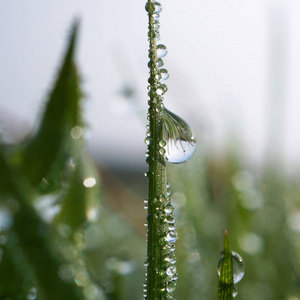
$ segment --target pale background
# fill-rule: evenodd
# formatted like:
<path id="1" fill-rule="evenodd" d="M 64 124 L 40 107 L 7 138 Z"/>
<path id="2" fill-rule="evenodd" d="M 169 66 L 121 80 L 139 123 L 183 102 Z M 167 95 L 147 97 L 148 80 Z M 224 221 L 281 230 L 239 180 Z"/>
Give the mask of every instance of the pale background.
<path id="1" fill-rule="evenodd" d="M 189 1 L 163 0 L 162 4 L 161 23 L 161 41 L 170 49 L 164 64 L 171 74 L 168 82 L 169 90 L 165 98 L 165 105 L 190 123 L 201 140 L 211 144 L 217 149 L 221 149 L 228 139 L 238 140 L 239 149 L 245 154 L 245 159 L 258 165 L 262 162 L 268 149 L 276 150 L 288 170 L 299 168 L 300 129 L 300 0 L 193 0 Z M 30 0 L 0 0 L 0 118 L 3 128 L 14 138 L 19 139 L 31 130 L 56 74 L 73 20 L 78 16 L 81 20 L 81 26 L 78 53 L 78 61 L 83 80 L 83 88 L 86 94 L 85 116 L 90 128 L 89 147 L 92 154 L 101 163 L 113 167 L 144 168 L 144 143 L 147 102 L 147 16 L 144 9 L 145 1 L 132 0 L 96 1 L 54 0 L 50 1 Z M 127 85 L 135 90 L 135 97 L 127 100 L 121 93 Z"/>

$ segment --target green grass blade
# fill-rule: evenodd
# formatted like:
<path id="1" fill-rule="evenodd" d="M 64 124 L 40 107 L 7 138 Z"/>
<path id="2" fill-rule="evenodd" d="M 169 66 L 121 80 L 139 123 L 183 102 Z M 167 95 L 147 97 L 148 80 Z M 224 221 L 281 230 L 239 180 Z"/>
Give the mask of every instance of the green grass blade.
<path id="1" fill-rule="evenodd" d="M 72 128 L 82 125 L 80 107 L 81 93 L 79 89 L 79 80 L 76 68 L 74 62 L 74 55 L 77 37 L 78 27 L 77 22 L 72 29 L 66 53 L 57 79 L 47 101 L 44 113 L 42 117 L 40 125 L 35 135 L 21 147 L 21 159 L 20 163 L 22 171 L 31 184 L 36 185 L 47 176 L 51 169 L 53 168 L 59 172 L 64 168 L 65 161 L 72 149 L 73 140 L 71 134 Z M 54 168 L 55 163 L 59 163 L 59 167 Z"/>
<path id="2" fill-rule="evenodd" d="M 90 162 L 84 157 L 78 158 L 76 169 L 70 183 L 69 189 L 65 198 L 62 205 L 62 208 L 59 214 L 56 218 L 56 222 L 66 224 L 71 227 L 73 233 L 82 226 L 85 222 L 89 221 L 93 222 L 96 217 L 99 206 L 99 198 L 100 194 L 99 185 L 99 179 L 96 171 Z"/>
<path id="3" fill-rule="evenodd" d="M 233 264 L 231 251 L 229 246 L 228 235 L 227 231 L 224 231 L 224 248 L 222 253 L 218 268 L 219 268 L 219 276 L 218 295 L 217 300 L 232 300 L 233 298 L 233 291 L 234 287 L 233 276 Z"/>
<path id="4" fill-rule="evenodd" d="M 62 281 L 59 276 L 59 271 L 60 267 L 63 262 L 58 255 L 54 248 L 50 238 L 53 234 L 50 227 L 41 220 L 30 203 L 28 198 L 32 196 L 31 190 L 23 179 L 23 182 L 8 164 L 3 154 L 2 147 L 0 147 L 0 200 L 11 198 L 18 202 L 19 206 L 19 210 L 13 215 L 13 225 L 12 230 L 16 233 L 18 242 L 27 259 L 35 273 L 38 287 L 42 290 L 46 300 L 51 300 L 55 299 L 60 300 L 70 299 L 74 300 L 83 298 L 82 292 L 75 284 Z"/>

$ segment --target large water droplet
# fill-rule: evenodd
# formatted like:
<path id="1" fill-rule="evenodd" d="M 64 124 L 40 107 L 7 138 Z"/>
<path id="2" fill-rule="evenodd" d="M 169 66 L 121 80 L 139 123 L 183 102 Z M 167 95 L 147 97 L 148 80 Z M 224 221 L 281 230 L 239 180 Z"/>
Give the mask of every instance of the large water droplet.
<path id="1" fill-rule="evenodd" d="M 158 2 L 154 2 L 155 7 L 155 11 L 154 12 L 158 14 L 159 13 L 162 11 L 162 7 L 160 3 Z"/>
<path id="2" fill-rule="evenodd" d="M 196 149 L 196 140 L 193 133 L 191 128 L 185 121 L 175 114 L 164 108 L 163 120 L 164 120 L 163 136 L 167 143 L 165 147 L 166 151 L 166 158 L 168 162 L 175 163 L 181 163 L 191 158 L 194 153 Z"/>
<path id="3" fill-rule="evenodd" d="M 157 46 L 157 56 L 158 58 L 162 58 L 162 57 L 166 56 L 166 55 L 168 51 L 167 52 L 167 47 L 165 45 L 161 44 L 160 44 L 158 45 Z"/>
<path id="4" fill-rule="evenodd" d="M 157 65 L 159 68 L 163 66 L 164 64 L 163 60 L 161 59 L 163 58 L 158 58 L 157 63 Z"/>
<path id="5" fill-rule="evenodd" d="M 231 251 L 232 255 L 233 271 L 233 278 L 234 284 L 238 283 L 243 277 L 245 273 L 245 267 L 244 262 L 241 256 L 237 253 L 233 251 Z M 221 253 L 221 257 L 218 264 L 218 276 L 220 276 L 221 272 L 221 266 L 223 258 L 224 258 L 223 253 L 222 251 Z"/>

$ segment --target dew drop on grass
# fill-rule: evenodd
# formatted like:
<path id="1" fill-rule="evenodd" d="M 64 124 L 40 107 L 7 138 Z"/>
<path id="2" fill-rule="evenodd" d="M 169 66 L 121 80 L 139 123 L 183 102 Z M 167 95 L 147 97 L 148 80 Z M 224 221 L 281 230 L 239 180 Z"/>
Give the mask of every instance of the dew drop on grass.
<path id="1" fill-rule="evenodd" d="M 166 288 L 168 292 L 173 292 L 175 290 L 176 286 L 176 282 L 172 280 L 171 280 L 167 282 Z"/>
<path id="2" fill-rule="evenodd" d="M 165 45 L 161 44 L 160 44 L 158 45 L 157 46 L 157 56 L 158 58 L 162 58 L 162 57 L 166 56 L 166 55 L 168 51 L 167 52 L 167 47 Z"/>
<path id="3" fill-rule="evenodd" d="M 166 160 L 171 163 L 179 164 L 184 162 L 191 158 L 194 153 L 196 149 L 196 140 L 193 133 L 192 129 L 190 127 L 185 121 L 175 114 L 164 108 L 164 117 L 163 115 L 164 125 L 163 132 L 164 140 L 166 140 L 166 147 L 165 145 L 166 153 Z"/>
<path id="4" fill-rule="evenodd" d="M 160 3 L 158 2 L 154 2 L 155 9 L 154 13 L 158 13 L 157 14 L 161 12 L 162 11 L 162 7 Z"/>
<path id="5" fill-rule="evenodd" d="M 163 66 L 164 64 L 163 60 L 161 59 L 163 58 L 158 58 L 157 63 L 157 67 L 159 67 L 159 68 Z"/>
<path id="6" fill-rule="evenodd" d="M 238 293 L 238 290 L 236 286 L 234 286 L 233 289 L 233 297 L 236 297 Z"/>
<path id="7" fill-rule="evenodd" d="M 237 253 L 233 251 L 231 251 L 232 255 L 233 271 L 233 278 L 234 284 L 238 283 L 243 277 L 245 273 L 245 267 L 244 262 L 241 256 Z M 221 257 L 218 264 L 218 276 L 220 276 L 221 272 L 221 268 L 223 257 L 223 252 L 221 252 Z"/>
<path id="8" fill-rule="evenodd" d="M 169 231 L 166 237 L 166 240 L 170 243 L 174 243 L 176 242 L 178 235 L 177 237 L 177 232 L 175 231 Z"/>
<path id="9" fill-rule="evenodd" d="M 161 76 L 161 80 L 167 80 L 169 78 L 169 74 L 167 70 L 166 69 L 162 69 L 159 71 Z"/>
<path id="10" fill-rule="evenodd" d="M 176 273 L 176 267 L 173 265 L 172 265 L 168 267 L 166 271 L 166 273 L 169 277 L 173 277 Z"/>
<path id="11" fill-rule="evenodd" d="M 147 2 L 145 6 L 145 10 L 149 13 L 154 13 L 155 11 L 155 5 L 152 3 Z"/>

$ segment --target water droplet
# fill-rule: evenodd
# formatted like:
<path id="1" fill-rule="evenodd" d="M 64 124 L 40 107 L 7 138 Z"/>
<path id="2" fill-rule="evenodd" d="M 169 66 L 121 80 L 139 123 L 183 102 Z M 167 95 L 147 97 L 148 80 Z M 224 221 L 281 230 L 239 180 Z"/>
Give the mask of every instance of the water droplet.
<path id="1" fill-rule="evenodd" d="M 236 286 L 234 286 L 233 289 L 233 297 L 236 297 L 238 293 L 238 290 Z"/>
<path id="2" fill-rule="evenodd" d="M 154 3 L 151 3 L 147 2 L 145 6 L 145 10 L 149 13 L 154 13 L 155 11 L 155 7 Z"/>
<path id="3" fill-rule="evenodd" d="M 71 133 L 71 137 L 74 139 L 80 139 L 82 136 L 82 132 L 83 134 L 82 128 L 80 126 L 76 126 L 72 128 Z"/>
<path id="4" fill-rule="evenodd" d="M 89 177 L 87 178 L 83 181 L 83 185 L 88 188 L 90 188 L 96 185 L 96 179 L 93 177 Z"/>
<path id="5" fill-rule="evenodd" d="M 159 144 L 161 147 L 165 147 L 166 145 L 166 141 L 165 140 L 161 140 L 159 143 Z M 168 189 L 168 186 L 167 187 Z"/>
<path id="6" fill-rule="evenodd" d="M 169 231 L 166 237 L 166 240 L 171 243 L 175 243 L 177 239 L 178 235 L 177 237 L 177 232 L 175 231 Z"/>
<path id="7" fill-rule="evenodd" d="M 167 52 L 167 47 L 165 45 L 161 44 L 160 44 L 158 45 L 157 46 L 157 54 L 158 58 L 162 58 L 162 57 L 166 56 L 166 55 L 168 51 Z"/>
<path id="8" fill-rule="evenodd" d="M 172 280 L 170 281 L 168 281 L 166 287 L 167 291 L 169 292 L 173 292 L 175 290 L 176 286 L 176 282 Z"/>
<path id="9" fill-rule="evenodd" d="M 166 150 L 163 148 L 162 147 L 159 151 L 160 154 L 163 155 L 165 154 Z"/>
<path id="10" fill-rule="evenodd" d="M 165 69 L 160 69 L 160 71 L 159 71 L 161 75 L 161 80 L 167 80 L 169 78 L 169 74 L 167 70 Z"/>
<path id="11" fill-rule="evenodd" d="M 150 143 L 151 139 L 148 137 L 146 137 L 144 141 L 146 145 L 150 145 Z"/>
<path id="12" fill-rule="evenodd" d="M 26 299 L 28 300 L 32 300 L 36 299 L 37 295 L 37 289 L 36 287 L 32 287 L 29 291 L 29 293 L 27 295 Z"/>
<path id="13" fill-rule="evenodd" d="M 163 118 L 164 122 L 163 135 L 167 143 L 166 147 L 166 158 L 168 162 L 175 163 L 181 163 L 191 158 L 194 153 L 196 149 L 196 141 L 193 133 L 190 127 L 185 121 L 175 114 L 164 108 L 164 113 Z"/>
<path id="14" fill-rule="evenodd" d="M 243 277 L 245 273 L 245 267 L 244 262 L 241 256 L 237 253 L 233 251 L 231 251 L 232 255 L 233 271 L 233 278 L 234 284 L 238 283 Z M 221 257 L 218 264 L 218 276 L 220 276 L 221 270 L 221 265 L 223 258 L 223 252 L 221 252 Z"/>
<path id="15" fill-rule="evenodd" d="M 162 11 L 162 7 L 160 3 L 158 2 L 154 2 L 155 7 L 155 11 L 153 11 L 157 14 L 161 12 Z"/>
<path id="16" fill-rule="evenodd" d="M 164 64 L 163 59 L 162 58 L 158 58 L 157 63 L 157 67 L 159 67 L 159 68 L 163 66 Z"/>
<path id="17" fill-rule="evenodd" d="M 176 273 L 176 266 L 172 265 L 171 266 L 167 268 L 166 273 L 168 276 L 173 277 Z"/>

